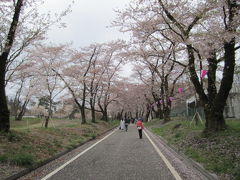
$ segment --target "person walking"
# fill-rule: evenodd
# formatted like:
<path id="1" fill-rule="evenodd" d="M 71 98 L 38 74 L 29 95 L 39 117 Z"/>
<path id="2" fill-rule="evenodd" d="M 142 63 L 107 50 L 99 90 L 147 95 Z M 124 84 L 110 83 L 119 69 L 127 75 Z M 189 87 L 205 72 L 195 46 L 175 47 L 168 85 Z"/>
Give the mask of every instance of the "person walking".
<path id="1" fill-rule="evenodd" d="M 124 130 L 125 125 L 125 121 L 122 119 L 121 118 L 120 125 L 120 129 L 123 130 Z"/>
<path id="2" fill-rule="evenodd" d="M 128 129 L 128 125 L 130 124 L 130 119 L 126 118 L 125 121 L 125 127 L 126 133 Z"/>
<path id="3" fill-rule="evenodd" d="M 136 123 L 136 124 L 138 131 L 140 140 L 141 138 L 142 140 L 142 131 L 144 128 L 142 121 L 142 119 L 139 119 Z"/>

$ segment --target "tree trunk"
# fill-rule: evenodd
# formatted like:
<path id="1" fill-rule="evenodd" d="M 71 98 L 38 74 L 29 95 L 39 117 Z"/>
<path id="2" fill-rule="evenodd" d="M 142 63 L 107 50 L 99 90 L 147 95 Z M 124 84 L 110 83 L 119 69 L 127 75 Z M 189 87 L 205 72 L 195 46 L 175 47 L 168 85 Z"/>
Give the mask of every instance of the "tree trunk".
<path id="1" fill-rule="evenodd" d="M 119 112 L 117 119 L 120 120 L 123 118 L 123 114 L 124 110 L 122 108 L 121 112 Z"/>
<path id="2" fill-rule="evenodd" d="M 129 118 L 132 118 L 132 112 L 130 110 L 129 114 Z"/>
<path id="3" fill-rule="evenodd" d="M 48 115 L 45 120 L 45 128 L 48 128 L 49 119 L 52 118 L 52 97 L 50 94 L 50 103 L 48 109 Z"/>
<path id="4" fill-rule="evenodd" d="M 103 111 L 105 112 L 102 112 L 102 118 L 101 119 L 107 122 L 108 122 L 108 119 L 107 112 Z"/>
<path id="5" fill-rule="evenodd" d="M 0 131 L 5 132 L 9 132 L 10 128 L 10 117 L 9 119 L 10 114 L 9 109 L 8 111 L 6 92 L 5 91 L 5 79 L 7 60 L 14 40 L 15 34 L 15 33 L 19 19 L 20 14 L 22 5 L 23 5 L 23 0 L 18 0 L 15 7 L 14 14 L 11 24 L 8 34 L 6 44 L 4 45 L 3 52 L 0 57 Z"/>
<path id="6" fill-rule="evenodd" d="M 92 118 L 92 123 L 96 123 L 95 110 L 95 98 L 93 99 L 94 98 L 90 98 L 91 114 Z M 95 95 L 91 94 L 92 97 Z"/>
<path id="7" fill-rule="evenodd" d="M 107 122 L 108 120 L 107 106 L 107 104 L 103 104 L 103 107 L 100 102 L 101 101 L 98 101 L 98 105 L 101 111 L 102 115 L 101 121 L 102 120 L 103 120 Z"/>
<path id="8" fill-rule="evenodd" d="M 194 64 L 195 59 L 193 53 L 193 49 L 191 45 L 187 46 L 189 58 L 189 69 L 191 77 L 191 80 L 200 99 L 201 104 L 204 105 L 204 111 L 206 119 L 205 129 L 204 132 L 215 132 L 223 129 L 226 128 L 225 120 L 224 120 L 223 116 L 223 112 L 226 101 L 228 94 L 231 88 L 226 88 L 226 86 L 221 88 L 220 86 L 220 89 L 218 93 L 214 99 L 207 97 L 205 93 L 204 94 L 204 90 L 198 80 L 198 76 L 197 76 Z M 228 83 L 231 84 L 230 87 L 231 87 L 232 83 L 231 79 L 232 78 L 228 79 Z M 208 88 L 213 87 L 209 81 Z M 226 83 L 223 76 L 223 78 L 221 84 L 224 82 Z M 216 65 L 212 63 L 212 64 L 208 65 L 211 66 Z M 208 79 L 211 81 L 212 78 Z M 226 95 L 224 97 L 223 93 L 224 94 Z M 227 94 L 224 93 L 228 92 Z M 226 63 L 225 66 L 226 68 Z M 216 82 L 211 82 L 214 83 Z"/>
<path id="9" fill-rule="evenodd" d="M 103 115 L 102 119 L 107 122 L 108 122 L 108 117 L 107 108 L 104 108 L 104 109 L 103 113 L 102 111 Z"/>
<path id="10" fill-rule="evenodd" d="M 43 127 L 48 128 L 48 125 L 50 116 L 48 115 L 45 119 L 45 126 Z"/>
<path id="11" fill-rule="evenodd" d="M 163 112 L 161 108 L 159 110 L 159 119 L 163 119 Z"/>
<path id="12" fill-rule="evenodd" d="M 4 53 L 0 58 L 0 131 L 3 132 L 9 132 L 10 128 L 10 118 L 9 120 L 10 113 L 8 109 L 7 103 L 7 99 L 5 89 L 5 64 L 4 59 L 7 59 L 4 57 L 5 55 Z"/>
<path id="13" fill-rule="evenodd" d="M 17 120 L 18 112 L 19 103 L 17 103 L 14 99 L 12 107 L 10 109 L 10 115 L 14 116 L 15 118 L 15 120 Z"/>
<path id="14" fill-rule="evenodd" d="M 163 123 L 166 123 L 170 121 L 171 120 L 170 117 L 170 112 L 171 112 L 169 107 L 165 107 L 165 109 L 163 111 L 163 117 L 164 115 L 163 119 L 164 119 Z"/>
<path id="15" fill-rule="evenodd" d="M 21 121 L 25 113 L 25 109 L 26 111 L 25 107 L 23 108 L 22 108 L 18 115 L 17 114 L 16 119 L 17 121 Z"/>
<path id="16" fill-rule="evenodd" d="M 91 107 L 91 111 L 92 121 L 94 123 L 96 123 L 95 111 L 94 107 Z"/>
<path id="17" fill-rule="evenodd" d="M 18 121 L 22 121 L 23 115 L 24 117 L 24 112 L 21 112 L 17 115 L 16 120 Z"/>
<path id="18" fill-rule="evenodd" d="M 25 100 L 24 104 L 22 105 L 19 113 L 16 117 L 17 122 L 18 121 L 21 121 L 26 111 L 26 107 L 29 102 L 29 100 Z"/>
<path id="19" fill-rule="evenodd" d="M 216 108 L 207 106 L 204 109 L 204 110 L 206 121 L 205 128 L 204 132 L 206 133 L 217 132 L 215 131 L 220 131 L 226 128 L 225 119 L 224 121 L 223 113 L 224 107 L 221 108 L 219 107 Z"/>
<path id="20" fill-rule="evenodd" d="M 127 119 L 127 112 L 125 112 L 124 117 L 124 119 Z"/>
<path id="21" fill-rule="evenodd" d="M 105 104 L 103 108 L 100 103 L 98 104 L 101 110 L 102 116 L 101 120 L 103 120 L 107 122 L 108 120 L 108 116 L 107 107 Z"/>
<path id="22" fill-rule="evenodd" d="M 78 108 L 74 107 L 73 106 L 73 110 L 71 112 L 68 116 L 68 117 L 70 120 L 74 119 L 76 113 L 79 112 Z"/>
<path id="23" fill-rule="evenodd" d="M 163 119 L 163 112 L 160 104 L 157 104 L 156 118 L 161 119 Z"/>
<path id="24" fill-rule="evenodd" d="M 144 117 L 145 110 L 143 109 L 141 112 L 141 117 Z"/>
<path id="25" fill-rule="evenodd" d="M 151 106 L 150 109 L 148 105 L 147 107 L 147 111 L 145 117 L 147 123 L 149 118 L 151 111 Z"/>
<path id="26" fill-rule="evenodd" d="M 138 107 L 137 109 L 136 107 L 136 117 L 138 120 L 139 116 Z"/>
<path id="27" fill-rule="evenodd" d="M 82 124 L 86 124 L 86 119 L 85 112 L 85 108 L 83 107 L 81 107 L 81 111 L 80 109 L 82 120 Z"/>

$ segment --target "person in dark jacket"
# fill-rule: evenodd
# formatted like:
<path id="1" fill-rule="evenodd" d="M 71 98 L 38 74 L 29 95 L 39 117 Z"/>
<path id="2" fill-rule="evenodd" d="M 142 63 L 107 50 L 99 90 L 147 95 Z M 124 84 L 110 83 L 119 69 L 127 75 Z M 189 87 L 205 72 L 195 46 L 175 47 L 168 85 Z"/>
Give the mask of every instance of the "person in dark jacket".
<path id="1" fill-rule="evenodd" d="M 128 129 L 128 125 L 130 124 L 130 119 L 126 118 L 128 119 L 125 119 L 125 127 L 126 133 Z"/>

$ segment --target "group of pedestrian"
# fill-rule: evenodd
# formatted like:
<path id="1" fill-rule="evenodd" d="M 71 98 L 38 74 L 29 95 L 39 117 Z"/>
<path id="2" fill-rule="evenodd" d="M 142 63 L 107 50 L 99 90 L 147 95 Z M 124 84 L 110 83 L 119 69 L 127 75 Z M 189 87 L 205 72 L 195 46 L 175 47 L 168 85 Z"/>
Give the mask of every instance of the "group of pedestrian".
<path id="1" fill-rule="evenodd" d="M 121 119 L 119 129 L 124 130 L 127 132 L 128 130 L 128 125 L 130 124 L 130 120 L 133 124 L 135 122 L 131 120 L 126 118 L 127 119 Z M 140 118 L 136 120 L 135 123 L 139 134 L 139 138 L 142 139 L 142 130 L 144 129 L 143 122 L 142 124 L 143 119 L 141 118 Z"/>

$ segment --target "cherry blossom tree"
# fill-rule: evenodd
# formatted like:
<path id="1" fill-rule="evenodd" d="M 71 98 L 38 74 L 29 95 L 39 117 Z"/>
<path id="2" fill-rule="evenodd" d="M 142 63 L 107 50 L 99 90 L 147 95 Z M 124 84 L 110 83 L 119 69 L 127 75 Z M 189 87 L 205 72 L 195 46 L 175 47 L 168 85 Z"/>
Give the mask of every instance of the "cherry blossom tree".
<path id="1" fill-rule="evenodd" d="M 42 39 L 44 35 L 51 25 L 56 22 L 60 21 L 61 17 L 65 15 L 68 11 L 63 12 L 61 15 L 54 19 L 49 16 L 51 14 L 39 14 L 37 7 L 41 1 L 29 0 L 16 0 L 18 1 L 4 0 L 6 1 L 1 1 L 0 6 L 1 17 L 0 18 L 0 27 L 1 31 L 0 36 L 1 43 L 0 50 L 0 131 L 8 132 L 10 128 L 9 119 L 9 111 L 7 106 L 5 89 L 7 81 L 9 80 L 9 77 L 6 78 L 6 74 L 8 71 L 15 71 L 14 69 L 19 66 L 22 62 L 20 59 L 18 63 L 14 63 L 22 52 L 25 49 L 31 44 Z M 14 73 L 10 72 L 10 75 Z M 13 65 L 16 67 L 11 67 Z"/>
<path id="2" fill-rule="evenodd" d="M 132 82 L 131 83 L 129 78 L 123 78 L 125 79 L 120 79 L 115 83 L 114 92 L 114 93 L 118 95 L 114 102 L 111 104 L 109 110 L 111 115 L 119 120 L 125 118 L 138 118 L 140 117 L 147 121 L 149 116 L 148 105 L 149 105 L 145 98 L 145 94 L 149 94 L 148 88 L 146 85 L 142 84 L 137 84 Z"/>
<path id="3" fill-rule="evenodd" d="M 234 73 L 236 44 L 237 30 L 239 26 L 239 6 L 235 0 L 213 2 L 211 1 L 202 2 L 202 4 L 199 3 L 194 11 L 197 11 L 196 15 L 192 16 L 188 16 L 191 18 L 184 18 L 185 22 L 182 22 L 183 18 L 180 19 L 179 16 L 175 16 L 172 11 L 163 1 L 159 0 L 159 4 L 164 12 L 163 16 L 165 16 L 165 22 L 170 22 L 175 24 L 170 29 L 179 32 L 178 36 L 181 38 L 186 47 L 188 54 L 188 68 L 190 72 L 190 78 L 195 87 L 197 93 L 204 108 L 206 120 L 206 132 L 218 131 L 226 128 L 226 126 L 223 115 L 224 106 L 225 106 L 228 95 L 232 87 L 233 77 Z M 196 72 L 195 66 L 196 58 L 195 53 L 201 62 L 202 60 L 201 56 L 205 57 L 206 63 L 208 67 L 208 83 L 207 94 L 206 94 L 200 79 Z M 224 64 L 223 75 L 219 89 L 216 86 L 216 79 L 217 65 L 223 58 Z M 205 53 L 199 50 L 204 47 Z M 183 8 L 187 8 L 188 3 L 183 6 Z M 223 56 L 219 58 L 219 57 L 223 52 Z M 191 33 L 195 35 L 194 37 Z"/>
<path id="4" fill-rule="evenodd" d="M 176 45 L 172 42 L 170 43 L 164 42 L 164 39 L 160 39 L 153 38 L 155 39 L 150 39 L 149 45 L 142 44 L 138 45 L 138 44 L 134 45 L 133 47 L 129 49 L 129 53 L 130 54 L 126 55 L 135 60 L 136 68 L 135 69 L 139 75 L 142 82 L 149 85 L 150 89 L 149 89 L 152 94 L 154 102 L 148 106 L 151 106 L 153 110 L 155 105 L 157 106 L 158 112 L 163 114 L 164 122 L 170 121 L 170 117 L 172 98 L 174 95 L 175 91 L 174 91 L 177 80 L 181 77 L 185 70 L 186 66 L 182 64 L 183 67 L 176 63 Z M 149 103 L 151 100 L 145 96 L 145 97 Z M 144 74 L 146 76 L 147 73 L 148 77 L 143 78 Z M 155 86 L 156 83 L 159 86 Z"/>
<path id="5" fill-rule="evenodd" d="M 153 69 L 147 64 L 143 61 L 142 63 L 138 61 L 136 61 L 133 71 L 135 72 L 135 75 L 138 80 L 139 78 L 141 82 L 145 85 L 145 89 L 147 89 L 149 93 L 146 93 L 145 96 L 144 96 L 148 105 L 147 110 L 148 108 L 149 116 L 151 111 L 155 113 L 155 117 L 161 119 L 163 118 L 163 113 L 161 104 L 155 102 L 159 102 L 161 98 L 160 97 L 161 93 L 160 92 L 160 81 L 156 74 L 155 70 Z"/>
<path id="6" fill-rule="evenodd" d="M 167 38 L 172 42 L 181 44 L 188 56 L 181 59 L 187 58 L 187 66 L 191 79 L 205 112 L 206 121 L 205 128 L 205 132 L 215 132 L 227 128 L 223 116 L 223 110 L 230 90 L 232 86 L 235 61 L 235 53 L 240 47 L 236 45 L 239 41 L 239 5 L 236 0 L 222 1 L 224 0 L 214 1 L 203 0 L 199 1 L 174 1 L 154 0 L 150 1 L 144 0 L 132 2 L 130 7 L 123 12 L 119 11 L 119 18 L 114 24 L 120 26 L 122 31 L 132 31 L 134 38 L 138 41 L 144 41 L 149 38 L 152 34 L 160 34 Z M 224 63 L 222 79 L 218 88 L 216 84 L 218 65 L 222 62 Z M 201 70 L 207 70 L 207 89 L 204 89 L 202 77 L 200 76 Z M 182 63 L 179 59 L 176 63 Z"/>
<path id="7" fill-rule="evenodd" d="M 69 60 L 66 65 L 68 67 L 64 67 L 60 72 L 53 68 L 52 69 L 61 79 L 71 94 L 75 102 L 81 113 L 82 124 L 85 124 L 86 122 L 85 107 L 86 109 L 87 88 L 87 77 L 90 69 L 92 65 L 92 62 L 96 54 L 97 47 L 94 45 L 90 45 L 89 47 L 83 48 L 79 51 L 74 51 L 72 52 L 72 56 Z"/>
<path id="8" fill-rule="evenodd" d="M 7 105 L 5 87 L 5 77 L 7 60 L 12 46 L 13 44 L 15 34 L 17 27 L 22 6 L 23 6 L 23 0 L 18 0 L 16 6 L 15 4 L 15 9 L 14 13 L 13 20 L 11 23 L 11 24 L 10 28 L 8 32 L 7 39 L 5 46 L 3 46 L 3 49 L 0 56 L 0 108 L 1 106 L 0 115 L 0 131 L 7 132 L 8 132 L 10 128 L 9 115 L 9 111 Z"/>
<path id="9" fill-rule="evenodd" d="M 32 75 L 25 71 L 25 73 L 23 70 L 18 73 L 17 79 L 14 84 L 14 88 L 16 88 L 17 85 L 17 89 L 12 103 L 11 109 L 11 113 L 15 116 L 15 120 L 19 120 L 20 121 L 24 115 L 26 111 L 27 106 L 30 101 L 32 96 L 33 96 L 36 91 L 36 86 L 37 82 L 35 78 Z"/>
<path id="10" fill-rule="evenodd" d="M 90 69 L 87 84 L 87 90 L 89 93 L 89 103 L 91 111 L 92 121 L 94 124 L 96 121 L 96 112 L 97 112 L 96 108 L 97 98 L 97 94 L 99 90 L 100 84 L 102 80 L 104 74 L 106 70 L 102 63 L 101 62 L 101 57 L 102 45 L 98 45 L 98 50 L 96 54 L 96 55 L 92 61 L 92 65 Z"/>
<path id="11" fill-rule="evenodd" d="M 45 45 L 38 45 L 32 52 L 31 58 L 34 63 L 34 68 L 36 69 L 34 73 L 34 76 L 38 79 L 38 83 L 41 84 L 41 89 L 39 93 L 40 95 L 41 93 L 43 97 L 45 97 L 46 106 L 48 114 L 45 117 L 45 125 L 44 123 L 45 128 L 47 128 L 49 123 L 49 119 L 52 118 L 53 110 L 54 105 L 56 100 L 55 100 L 58 96 L 64 89 L 59 78 L 55 72 L 51 69 L 55 69 L 55 71 L 58 71 L 63 64 L 65 59 L 67 56 L 66 50 L 68 45 L 49 46 Z"/>
<path id="12" fill-rule="evenodd" d="M 113 41 L 108 43 L 104 44 L 104 48 L 102 49 L 102 53 L 103 53 L 101 61 L 102 61 L 102 66 L 105 70 L 104 75 L 103 73 L 102 79 L 99 86 L 99 90 L 97 96 L 97 103 L 100 110 L 102 114 L 102 119 L 106 121 L 108 121 L 108 106 L 114 101 L 115 101 L 118 96 L 118 94 L 114 93 L 114 87 L 117 80 L 118 74 L 120 70 L 120 66 L 123 62 L 123 60 L 120 55 L 120 54 L 122 50 L 125 46 L 124 42 L 120 41 Z"/>
<path id="13" fill-rule="evenodd" d="M 85 109 L 90 109 L 92 117 L 92 122 L 96 122 L 95 115 L 96 112 L 101 112 L 104 120 L 108 121 L 108 106 L 113 102 L 116 97 L 116 94 L 114 94 L 112 88 L 116 79 L 117 72 L 119 71 L 122 60 L 118 58 L 118 54 L 120 51 L 123 43 L 121 41 L 117 42 L 112 42 L 100 44 L 93 44 L 86 47 L 81 48 L 79 51 L 73 50 L 71 56 L 64 66 L 59 70 L 52 69 L 62 80 L 72 96 L 78 108 L 81 113 L 82 123 L 86 123 Z"/>

